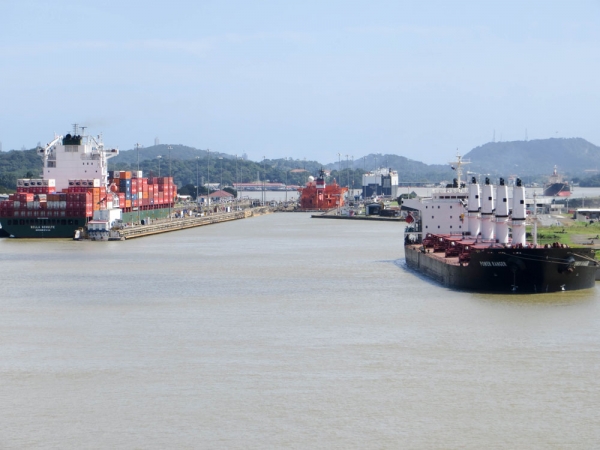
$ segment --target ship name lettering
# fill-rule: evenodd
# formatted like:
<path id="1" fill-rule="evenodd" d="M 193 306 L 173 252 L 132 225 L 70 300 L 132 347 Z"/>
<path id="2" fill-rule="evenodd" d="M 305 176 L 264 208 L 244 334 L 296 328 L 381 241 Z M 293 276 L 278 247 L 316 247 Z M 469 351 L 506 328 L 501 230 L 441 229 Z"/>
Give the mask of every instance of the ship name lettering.
<path id="1" fill-rule="evenodd" d="M 507 267 L 507 266 L 506 262 L 502 261 L 480 261 L 480 265 L 486 267 Z"/>

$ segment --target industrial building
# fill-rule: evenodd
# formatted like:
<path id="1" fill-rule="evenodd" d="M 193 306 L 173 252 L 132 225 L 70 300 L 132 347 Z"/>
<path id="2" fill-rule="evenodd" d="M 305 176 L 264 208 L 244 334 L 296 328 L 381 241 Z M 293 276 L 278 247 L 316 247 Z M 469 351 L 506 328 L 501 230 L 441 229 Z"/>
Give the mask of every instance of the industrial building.
<path id="1" fill-rule="evenodd" d="M 398 193 L 398 173 L 390 168 L 379 168 L 374 171 L 363 174 L 362 181 L 362 192 L 363 198 L 368 198 L 376 196 L 386 196 L 397 197 Z"/>

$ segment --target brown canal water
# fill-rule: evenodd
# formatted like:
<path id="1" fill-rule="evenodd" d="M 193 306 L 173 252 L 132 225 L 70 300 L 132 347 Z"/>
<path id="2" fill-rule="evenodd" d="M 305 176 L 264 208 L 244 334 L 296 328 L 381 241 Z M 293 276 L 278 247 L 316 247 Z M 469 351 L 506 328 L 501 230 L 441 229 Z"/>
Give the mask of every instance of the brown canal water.
<path id="1" fill-rule="evenodd" d="M 231 449 L 298 448 L 596 448 L 600 439 L 600 305 L 598 289 L 531 296 L 481 295 L 447 290 L 404 268 L 401 225 L 392 223 L 309 219 L 309 215 L 282 213 L 123 242 L 97 242 L 1 240 L 0 362 L 0 448 L 226 448 Z"/>

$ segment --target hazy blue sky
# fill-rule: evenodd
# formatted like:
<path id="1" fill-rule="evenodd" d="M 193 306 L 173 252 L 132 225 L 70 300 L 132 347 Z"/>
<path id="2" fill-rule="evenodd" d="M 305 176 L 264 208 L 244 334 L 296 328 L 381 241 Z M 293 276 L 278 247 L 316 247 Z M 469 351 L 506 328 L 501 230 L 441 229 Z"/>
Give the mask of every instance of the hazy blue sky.
<path id="1" fill-rule="evenodd" d="M 430 163 L 446 163 L 458 150 L 463 153 L 492 140 L 521 140 L 553 137 L 581 137 L 600 145 L 600 1 L 591 1 L 294 1 L 72 1 L 0 0 L 0 138 L 4 151 L 49 142 L 54 132 L 66 134 L 74 122 L 89 126 L 92 133 L 104 132 L 105 143 L 129 150 L 137 142 L 150 146 L 158 136 L 161 143 L 182 144 L 234 154 L 247 153 L 250 159 L 289 157 L 335 162 L 339 153 L 360 157 L 369 153 L 393 153 Z"/>

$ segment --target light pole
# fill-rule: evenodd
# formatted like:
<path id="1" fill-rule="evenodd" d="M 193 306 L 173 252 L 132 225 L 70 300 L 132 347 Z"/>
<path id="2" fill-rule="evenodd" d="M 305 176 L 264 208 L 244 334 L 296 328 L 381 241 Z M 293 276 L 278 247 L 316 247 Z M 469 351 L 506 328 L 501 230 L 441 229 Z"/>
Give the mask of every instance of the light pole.
<path id="1" fill-rule="evenodd" d="M 362 195 L 362 199 L 366 206 L 366 187 L 364 184 L 366 180 L 365 181 L 365 176 L 367 176 L 366 165 L 366 161 L 367 157 L 365 156 L 363 160 L 363 168 L 364 172 L 362 176 L 362 191 L 363 191 Z"/>
<path id="2" fill-rule="evenodd" d="M 171 177 L 172 170 L 171 169 L 171 154 L 172 146 L 169 145 L 168 147 L 169 153 L 169 177 Z M 171 209 L 171 205 L 173 198 L 169 198 L 169 220 L 171 220 L 172 213 Z M 168 189 L 168 190 L 170 193 L 171 179 L 169 179 L 169 183 L 167 183 Z"/>
<path id="3" fill-rule="evenodd" d="M 221 190 L 223 189 L 222 180 L 222 163 L 223 157 L 219 157 L 218 159 L 220 160 L 220 184 L 219 186 Z"/>
<path id="4" fill-rule="evenodd" d="M 263 178 L 262 197 L 262 206 L 265 206 L 266 198 L 265 187 L 266 173 L 265 164 L 266 160 L 266 156 L 263 156 Z"/>
<path id="5" fill-rule="evenodd" d="M 354 159 L 353 154 L 351 157 L 352 161 L 352 165 L 351 165 L 353 173 L 352 182 L 352 191 L 354 191 L 354 181 L 355 177 L 354 168 Z M 353 194 L 351 198 L 350 196 L 351 201 L 354 197 L 354 195 Z"/>
<path id="6" fill-rule="evenodd" d="M 196 192 L 196 202 L 198 205 L 198 196 L 199 178 L 199 161 L 200 157 L 198 155 L 196 158 L 197 173 Z"/>
<path id="7" fill-rule="evenodd" d="M 158 177 L 160 177 L 160 165 L 162 157 L 163 156 L 159 155 L 157 156 L 158 162 Z"/>
<path id="8" fill-rule="evenodd" d="M 303 175 L 303 179 L 305 175 L 306 178 L 305 183 L 305 186 L 307 182 L 308 184 L 308 175 L 306 171 L 306 158 L 304 158 L 304 162 L 303 169 L 304 170 Z"/>
<path id="9" fill-rule="evenodd" d="M 339 158 L 338 165 L 338 175 L 340 179 L 340 187 L 341 185 L 341 155 L 342 154 L 338 153 L 338 160 Z"/>
<path id="10" fill-rule="evenodd" d="M 138 225 L 141 224 L 140 212 L 140 208 L 138 195 L 137 188 L 136 191 L 136 195 L 135 202 L 137 207 L 138 213 Z M 136 179 L 139 175 L 139 149 L 141 145 L 137 142 L 135 145 L 137 153 L 137 168 Z"/>
<path id="11" fill-rule="evenodd" d="M 207 216 L 210 212 L 210 149 L 207 149 L 207 204 Z"/>
<path id="12" fill-rule="evenodd" d="M 235 158 L 236 162 L 235 171 L 235 180 L 236 190 L 235 188 L 236 194 L 236 203 L 235 201 L 236 210 L 237 212 L 239 202 L 238 201 L 239 194 L 238 189 L 239 189 L 238 172 L 238 157 L 236 153 Z"/>
<path id="13" fill-rule="evenodd" d="M 286 171 L 285 188 L 285 198 L 286 206 L 287 208 L 287 204 L 288 198 L 287 200 L 288 184 L 288 172 L 287 163 L 286 165 Z M 284 159 L 286 162 L 286 164 L 288 159 L 286 156 Z"/>
<path id="14" fill-rule="evenodd" d="M 348 202 L 350 198 L 349 186 L 350 188 L 349 174 L 350 176 L 349 166 L 348 164 L 349 156 L 350 155 L 346 154 L 346 160 L 347 180 L 347 190 L 348 188 L 347 195 Z"/>

